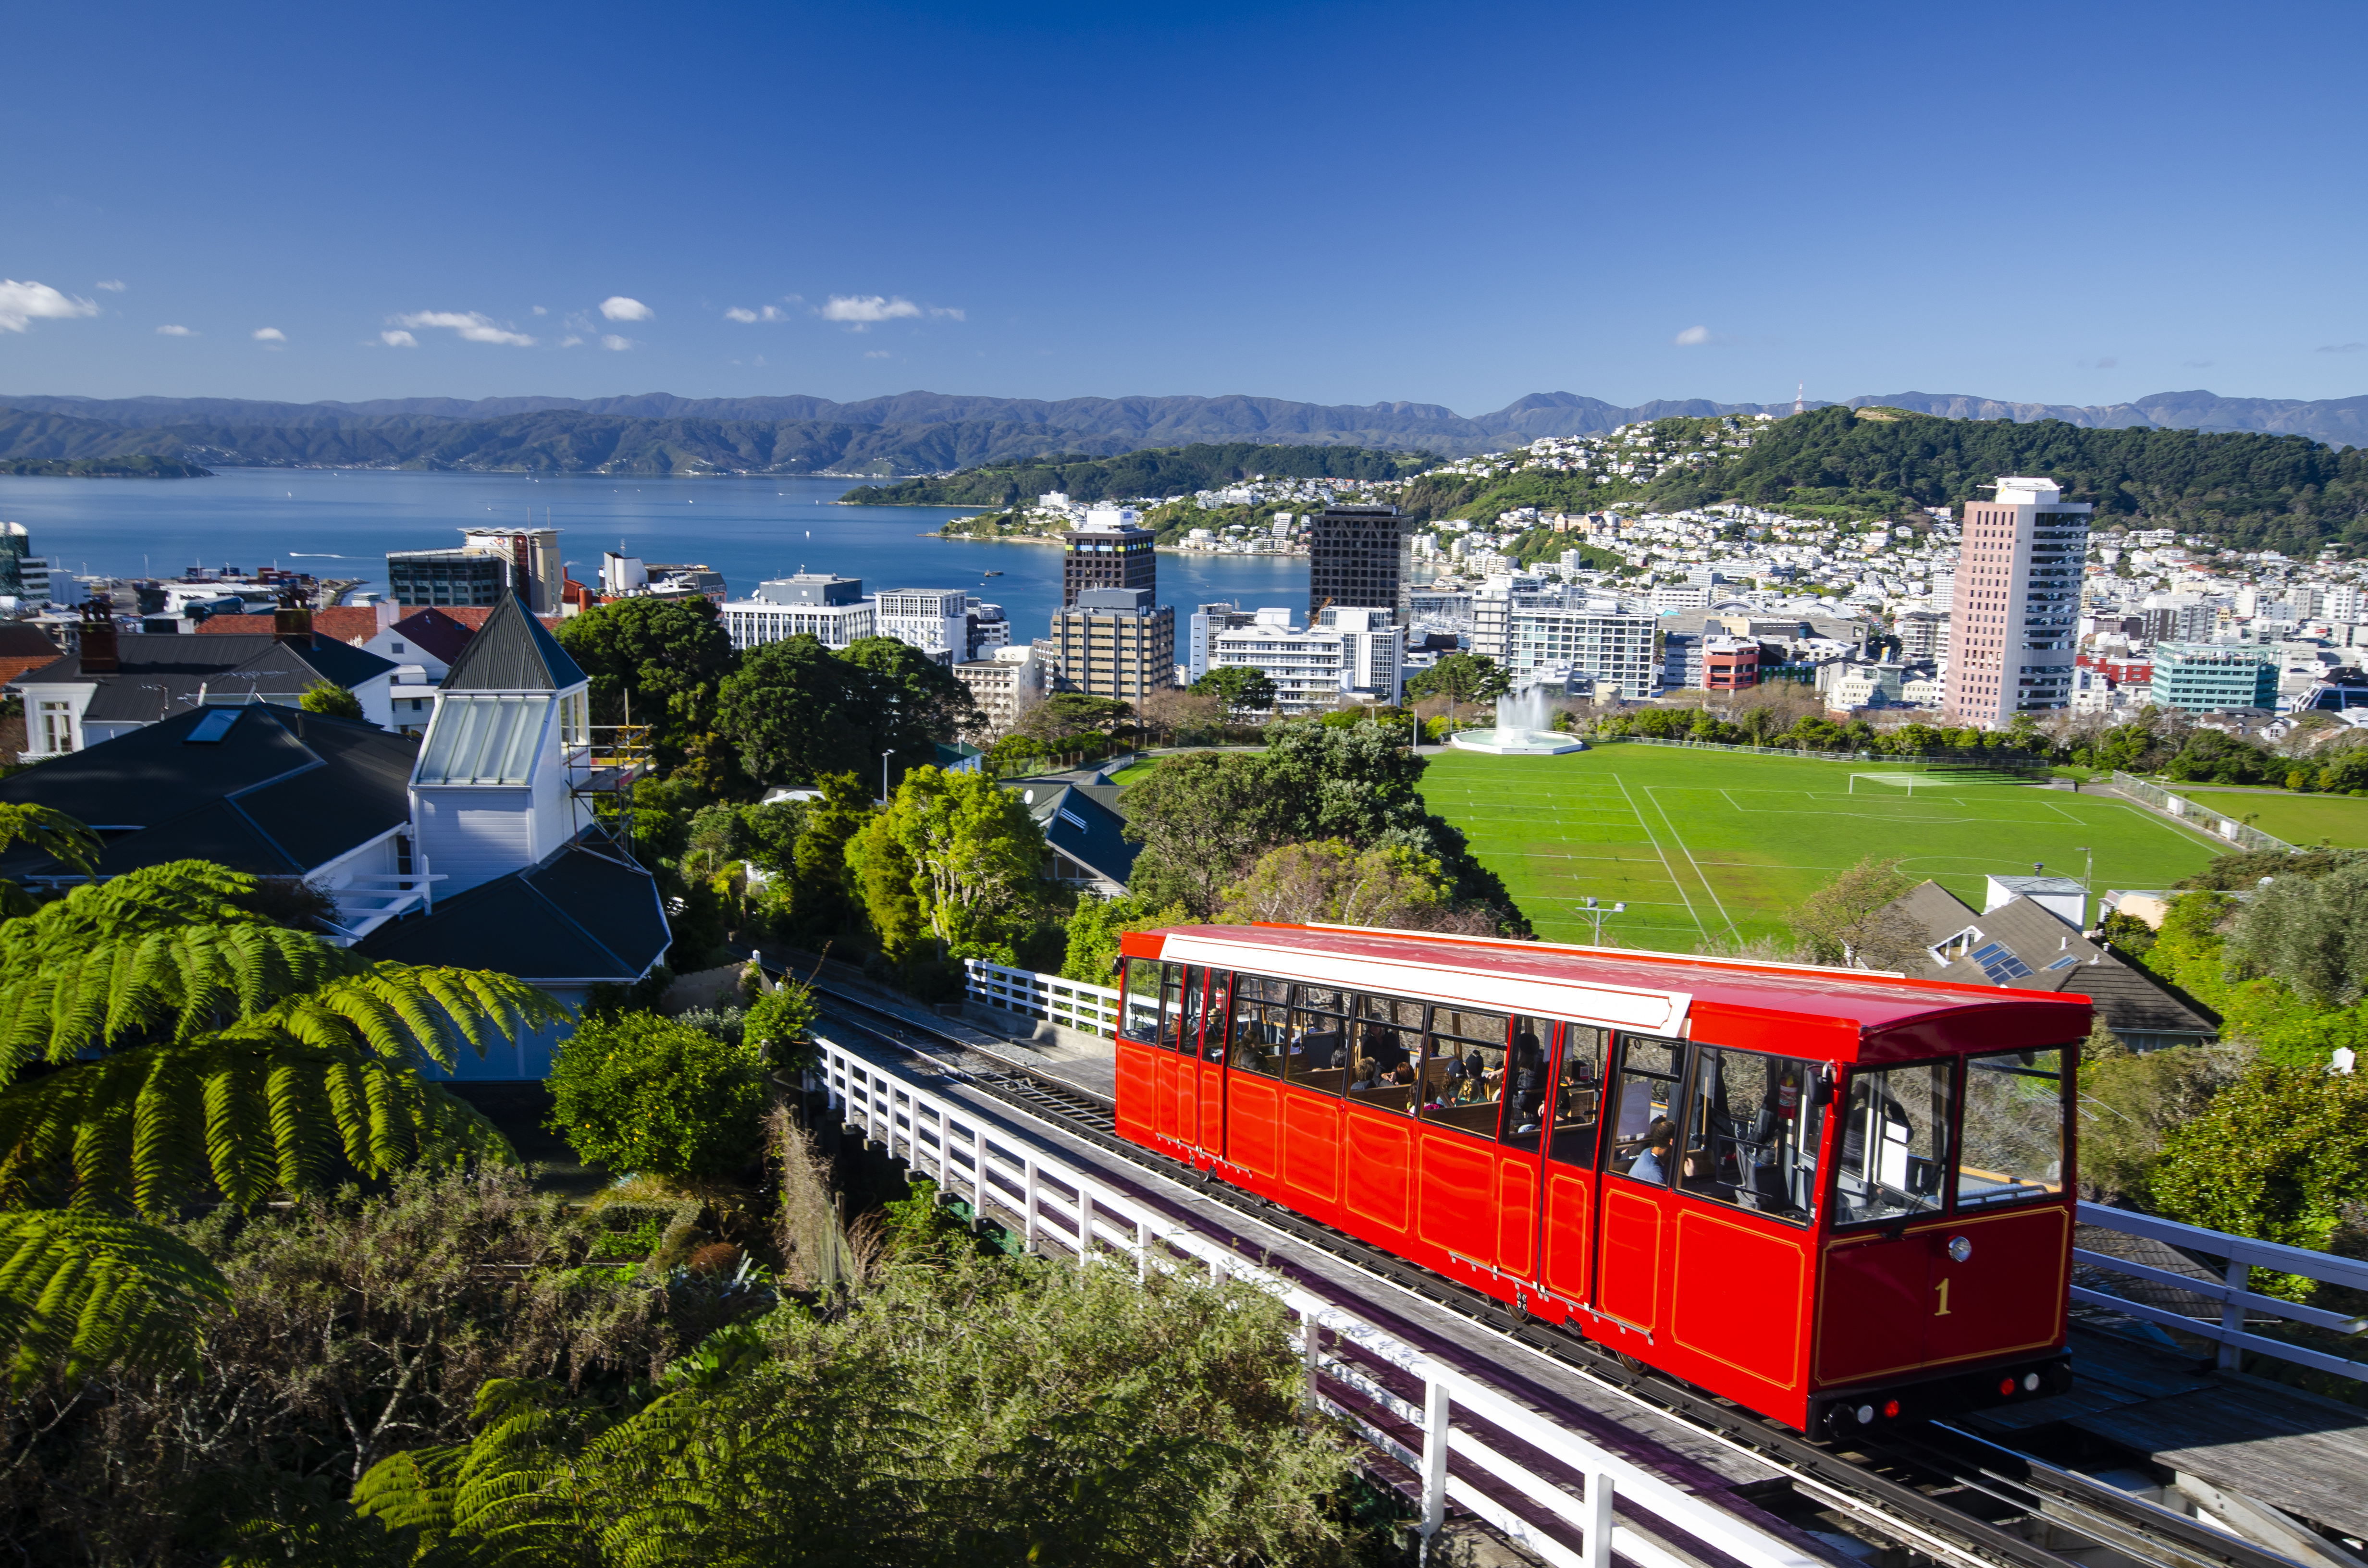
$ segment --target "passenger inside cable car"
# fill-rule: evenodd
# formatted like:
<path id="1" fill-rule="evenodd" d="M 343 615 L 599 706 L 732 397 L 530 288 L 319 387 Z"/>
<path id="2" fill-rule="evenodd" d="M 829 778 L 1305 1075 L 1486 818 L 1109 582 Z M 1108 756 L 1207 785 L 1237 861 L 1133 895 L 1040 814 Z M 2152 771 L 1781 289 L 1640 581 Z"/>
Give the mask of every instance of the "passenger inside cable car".
<path id="1" fill-rule="evenodd" d="M 1853 1075 L 1844 1110 L 1838 1165 L 1839 1221 L 1845 1223 L 1907 1217 L 1938 1210 L 1942 1204 L 1941 1179 L 1948 1163 L 1952 1062 L 1941 1062 L 1880 1071 L 1861 1070 Z"/>

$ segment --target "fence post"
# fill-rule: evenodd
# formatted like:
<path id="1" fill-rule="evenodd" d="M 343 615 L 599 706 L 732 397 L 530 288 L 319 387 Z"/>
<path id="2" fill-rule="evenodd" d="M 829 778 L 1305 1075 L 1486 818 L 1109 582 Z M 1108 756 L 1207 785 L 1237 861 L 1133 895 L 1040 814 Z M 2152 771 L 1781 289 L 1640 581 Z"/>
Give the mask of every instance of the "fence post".
<path id="1" fill-rule="evenodd" d="M 2247 1264 L 2232 1256 L 2227 1263 L 2224 1277 L 2229 1294 L 2225 1302 L 2222 1316 L 2222 1328 L 2230 1335 L 2243 1331 L 2245 1309 L 2237 1295 L 2249 1289 L 2249 1268 Z M 2224 1340 L 2217 1347 L 2216 1364 L 2219 1369 L 2233 1370 L 2239 1369 L 2241 1354 L 2237 1346 Z"/>
<path id="2" fill-rule="evenodd" d="M 1317 1403 L 1322 1345 L 1320 1322 L 1313 1311 L 1302 1311 L 1302 1354 L 1305 1375 L 1305 1381 L 1303 1397 L 1303 1408 L 1313 1412 Z"/>
<path id="3" fill-rule="evenodd" d="M 1094 1203 L 1090 1189 L 1080 1184 L 1077 1189 L 1077 1234 L 1076 1238 L 1078 1260 L 1081 1265 L 1091 1261 L 1094 1256 Z"/>
<path id="4" fill-rule="evenodd" d="M 1437 1379 L 1426 1376 L 1420 1535 L 1427 1540 L 1436 1533 L 1443 1522 L 1446 1496 L 1452 1402 L 1448 1387 Z"/>
<path id="5" fill-rule="evenodd" d="M 1591 1468 L 1586 1476 L 1584 1503 L 1586 1513 L 1582 1544 L 1587 1568 L 1610 1568 L 1615 1519 L 1613 1478 L 1607 1471 Z"/>
<path id="6" fill-rule="evenodd" d="M 1147 1280 L 1150 1257 L 1150 1233 L 1147 1219 L 1138 1218 L 1135 1226 L 1135 1247 L 1137 1258 L 1137 1278 L 1139 1283 Z"/>
<path id="7" fill-rule="evenodd" d="M 971 1173 L 974 1222 L 984 1220 L 987 1195 L 987 1165 L 985 1133 L 982 1123 L 974 1121 L 972 1127 L 971 1155 Z"/>
<path id="8" fill-rule="evenodd" d="M 1024 1232 L 1023 1250 L 1030 1255 L 1037 1250 L 1039 1220 L 1039 1166 L 1032 1156 L 1024 1156 L 1023 1228 Z"/>

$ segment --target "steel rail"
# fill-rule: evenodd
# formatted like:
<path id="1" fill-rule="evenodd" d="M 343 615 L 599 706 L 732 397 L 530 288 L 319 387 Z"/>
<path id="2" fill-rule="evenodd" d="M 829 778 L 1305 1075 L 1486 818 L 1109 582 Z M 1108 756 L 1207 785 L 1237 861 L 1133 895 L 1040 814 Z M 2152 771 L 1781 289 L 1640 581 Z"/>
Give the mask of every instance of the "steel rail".
<path id="1" fill-rule="evenodd" d="M 1052 1121 L 1065 1132 L 1192 1190 L 1548 1358 L 1592 1384 L 1775 1471 L 1809 1499 L 1840 1510 L 1895 1543 L 1964 1568 L 2077 1568 L 2076 1562 L 1925 1489 L 1960 1489 L 2066 1533 L 2079 1535 L 2146 1568 L 2304 1568 L 2291 1559 L 2088 1478 L 1947 1426 L 1927 1423 L 1928 1439 L 1899 1437 L 1856 1453 L 1816 1441 L 1728 1401 L 1687 1387 L 1556 1325 L 1517 1312 L 1506 1303 L 1117 1135 L 1114 1103 L 1059 1077 L 1000 1056 L 935 1025 L 834 987 L 813 986 L 828 1002 L 889 1020 L 894 1034 L 854 1017 L 844 1020 L 1029 1114 Z M 948 1050 L 996 1063 L 985 1072 L 949 1063 L 938 1053 Z M 1877 1468 L 1886 1461 L 1907 1469 L 1908 1480 Z M 918 1045 L 900 1031 L 917 1031 L 931 1042 Z M 1961 1451 L 1973 1443 L 1989 1451 L 1975 1458 Z M 1999 1463 L 2023 1469 L 2020 1477 L 2000 1472 Z M 1199 1217 L 1178 1210 L 1179 1221 L 1200 1225 Z"/>

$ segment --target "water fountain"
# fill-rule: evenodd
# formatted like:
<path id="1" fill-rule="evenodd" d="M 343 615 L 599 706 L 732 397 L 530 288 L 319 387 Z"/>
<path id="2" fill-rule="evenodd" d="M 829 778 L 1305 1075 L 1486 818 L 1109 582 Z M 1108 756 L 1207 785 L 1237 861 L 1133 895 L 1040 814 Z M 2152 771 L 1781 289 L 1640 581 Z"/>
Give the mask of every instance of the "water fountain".
<path id="1" fill-rule="evenodd" d="M 1523 756 L 1558 755 L 1587 749 L 1584 741 L 1571 734 L 1554 731 L 1545 687 L 1534 684 L 1519 693 L 1497 698 L 1495 728 L 1454 732 L 1448 743 L 1457 748 L 1495 755 Z"/>

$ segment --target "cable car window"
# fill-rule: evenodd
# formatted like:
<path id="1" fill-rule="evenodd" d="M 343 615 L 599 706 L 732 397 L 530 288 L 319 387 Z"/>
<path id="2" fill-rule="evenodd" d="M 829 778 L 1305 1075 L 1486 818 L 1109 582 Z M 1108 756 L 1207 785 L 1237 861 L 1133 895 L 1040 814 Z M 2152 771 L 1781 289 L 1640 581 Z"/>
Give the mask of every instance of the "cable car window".
<path id="1" fill-rule="evenodd" d="M 2012 1052 L 1970 1058 L 1966 1062 L 1961 1159 L 1955 1191 L 1959 1210 L 2062 1195 L 2066 1108 L 2063 1096 L 2063 1052 L 2058 1051 Z"/>
<path id="2" fill-rule="evenodd" d="M 1605 1032 L 1588 1026 L 1566 1024 L 1562 1026 L 1561 1062 L 1548 1153 L 1552 1160 L 1589 1168 L 1595 1163 L 1601 1099 L 1601 1074 Z"/>
<path id="3" fill-rule="evenodd" d="M 1169 1046 L 1187 1054 L 1197 1054 L 1204 996 L 1211 972 L 1199 965 L 1184 968 L 1184 983 L 1181 1005 L 1175 1016 L 1175 1033 Z"/>
<path id="4" fill-rule="evenodd" d="M 1635 1036 L 1622 1037 L 1608 1165 L 1611 1171 L 1637 1180 L 1666 1186 L 1676 1157 L 1679 1042 Z"/>
<path id="5" fill-rule="evenodd" d="M 1228 971 L 1207 971 L 1205 983 L 1207 997 L 1201 1037 L 1201 1054 L 1206 1062 L 1221 1063 L 1226 1059 L 1229 1030 L 1231 987 L 1235 978 Z"/>
<path id="6" fill-rule="evenodd" d="M 1812 1093 L 1816 1063 L 1736 1050 L 1695 1046 L 1690 1095 L 1687 1147 L 1680 1158 L 1679 1187 L 1701 1197 L 1757 1210 L 1794 1222 L 1805 1223 L 1814 1213 L 1816 1165 L 1824 1110 Z"/>
<path id="7" fill-rule="evenodd" d="M 1496 1135 L 1510 1021 L 1506 1015 L 1434 1005 L 1430 1016 L 1430 1053 L 1423 1062 L 1422 1117 L 1428 1121 L 1492 1139 Z"/>
<path id="8" fill-rule="evenodd" d="M 1417 1002 L 1372 995 L 1359 996 L 1349 1051 L 1347 1093 L 1357 1104 L 1409 1115 L 1414 1108 L 1416 1085 L 1423 1041 L 1425 1005 Z"/>
<path id="9" fill-rule="evenodd" d="M 1290 1034 L 1288 983 L 1284 982 L 1238 973 L 1235 978 L 1231 1009 L 1232 1020 L 1230 1065 L 1236 1070 L 1271 1077 L 1281 1077 Z"/>
<path id="10" fill-rule="evenodd" d="M 1553 1025 L 1532 1017 L 1515 1017 L 1504 1084 L 1500 1140 L 1507 1144 L 1534 1153 L 1543 1142 L 1550 1062 L 1546 1043 L 1551 1037 Z"/>
<path id="11" fill-rule="evenodd" d="M 1291 1016 L 1291 1037 L 1286 1051 L 1286 1081 L 1327 1095 L 1338 1095 L 1344 1078 L 1351 998 L 1348 994 L 1324 986 L 1294 985 Z"/>
<path id="12" fill-rule="evenodd" d="M 1123 1039 L 1147 1044 L 1156 1043 L 1159 1036 L 1160 1003 L 1163 966 L 1158 960 L 1135 958 L 1126 960 L 1121 1030 Z"/>
<path id="13" fill-rule="evenodd" d="M 1881 1071 L 1853 1070 L 1837 1114 L 1840 1117 L 1837 1176 L 1838 1222 L 1845 1224 L 1893 1220 L 1938 1210 L 1942 1201 L 1942 1176 L 1948 1162 L 1952 1062 L 1942 1062 Z"/>

